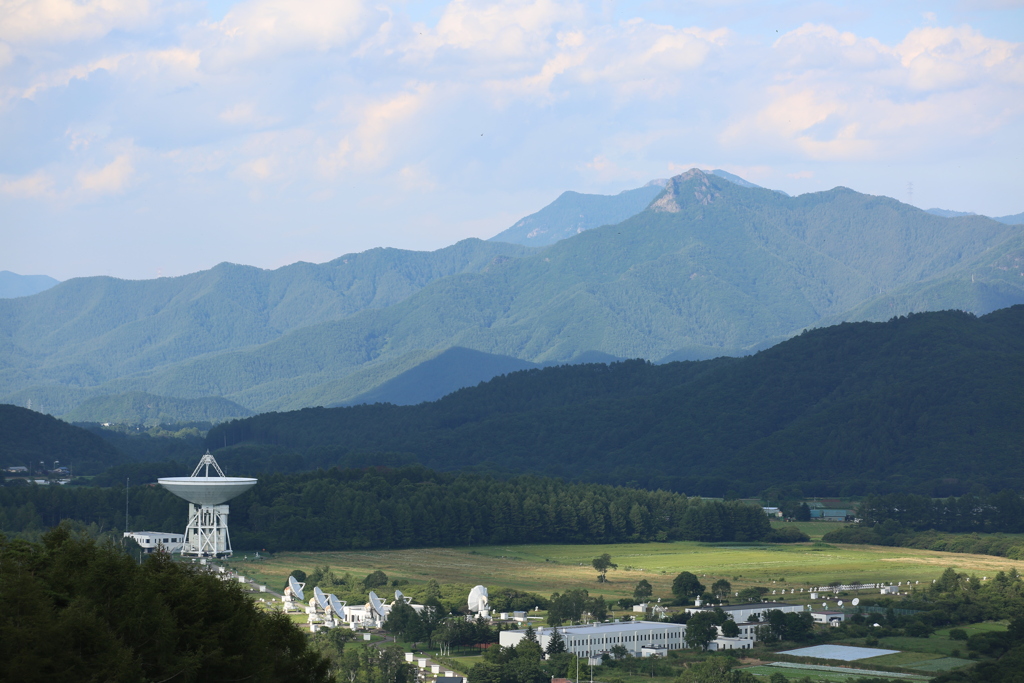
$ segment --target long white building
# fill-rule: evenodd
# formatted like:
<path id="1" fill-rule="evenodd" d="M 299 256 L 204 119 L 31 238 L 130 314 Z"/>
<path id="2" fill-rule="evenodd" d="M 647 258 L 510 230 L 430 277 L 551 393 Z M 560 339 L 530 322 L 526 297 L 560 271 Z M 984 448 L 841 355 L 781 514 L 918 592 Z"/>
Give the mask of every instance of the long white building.
<path id="1" fill-rule="evenodd" d="M 668 623 L 631 622 L 602 623 L 585 625 L 557 627 L 565 643 L 567 651 L 581 657 L 597 657 L 604 653 L 610 653 L 613 647 L 622 644 L 631 655 L 639 657 L 644 655 L 642 648 L 654 648 L 665 651 L 685 648 L 685 625 Z M 526 637 L 526 629 L 501 631 L 499 640 L 500 646 L 513 647 Z M 545 651 L 556 627 L 538 627 L 536 633 L 539 645 Z"/>

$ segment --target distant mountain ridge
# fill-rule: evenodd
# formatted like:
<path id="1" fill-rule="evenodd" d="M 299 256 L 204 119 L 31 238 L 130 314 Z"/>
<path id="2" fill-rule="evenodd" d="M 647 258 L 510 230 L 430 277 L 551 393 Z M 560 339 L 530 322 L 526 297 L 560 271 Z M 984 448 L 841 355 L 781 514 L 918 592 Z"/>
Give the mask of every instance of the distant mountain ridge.
<path id="1" fill-rule="evenodd" d="M 519 474 L 530 473 L 601 482 L 616 482 L 718 497 L 733 489 L 753 495 L 769 486 L 801 486 L 817 495 L 861 495 L 868 491 L 916 490 L 936 497 L 965 492 L 978 483 L 993 491 L 1024 486 L 1024 324 L 1024 304 L 977 317 L 957 311 L 921 313 L 877 323 L 851 323 L 811 330 L 750 357 L 657 365 L 638 361 L 526 370 L 461 390 L 436 402 L 411 406 L 370 405 L 266 414 L 213 427 L 206 443 L 222 457 L 249 462 L 272 457 L 308 469 L 333 466 L 359 453 L 402 453 L 428 467 L 450 470 L 469 468 Z"/>
<path id="2" fill-rule="evenodd" d="M 983 217 L 941 218 L 889 198 L 866 195 L 844 188 L 792 197 L 693 169 L 670 180 L 645 209 L 618 224 L 592 228 L 539 250 L 496 241 L 468 240 L 431 254 L 379 249 L 320 265 L 298 264 L 274 272 L 227 265 L 183 278 L 128 283 L 105 278 L 73 280 L 33 297 L 0 301 L 0 398 L 23 406 L 30 400 L 57 415 L 96 395 L 135 392 L 190 398 L 221 396 L 256 412 L 351 402 L 454 346 L 536 364 L 565 363 L 592 353 L 605 358 L 700 358 L 748 353 L 776 343 L 813 326 L 855 319 L 885 319 L 912 311 L 958 308 L 979 314 L 1024 301 L 1024 230 Z"/>
<path id="3" fill-rule="evenodd" d="M 44 291 L 58 284 L 58 280 L 46 275 L 21 275 L 3 269 L 0 273 L 0 299 L 28 296 Z"/>

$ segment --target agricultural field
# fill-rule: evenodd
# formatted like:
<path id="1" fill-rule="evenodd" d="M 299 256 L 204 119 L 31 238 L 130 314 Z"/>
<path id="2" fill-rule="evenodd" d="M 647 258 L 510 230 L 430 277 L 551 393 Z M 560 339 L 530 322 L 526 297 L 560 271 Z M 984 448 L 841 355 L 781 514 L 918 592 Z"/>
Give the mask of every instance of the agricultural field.
<path id="1" fill-rule="evenodd" d="M 682 570 L 692 571 L 707 585 L 719 578 L 727 578 L 736 590 L 753 585 L 784 589 L 824 585 L 831 583 L 932 581 L 947 567 L 987 577 L 1012 567 L 1024 572 L 1024 562 L 997 557 L 879 546 L 814 544 L 716 544 L 688 542 L 599 545 L 534 545 L 304 553 L 291 551 L 254 561 L 252 553 L 238 552 L 228 565 L 279 592 L 293 569 L 311 572 L 315 565 L 329 565 L 338 575 L 347 571 L 360 578 L 379 568 L 391 578 L 406 579 L 415 584 L 434 579 L 441 583 L 511 587 L 547 595 L 570 588 L 583 588 L 611 599 L 627 597 L 641 578 L 653 584 L 655 596 L 670 597 L 671 580 Z M 608 573 L 608 583 L 598 583 L 590 561 L 606 552 L 619 567 Z"/>
<path id="2" fill-rule="evenodd" d="M 802 522 L 787 522 L 779 520 L 773 520 L 769 522 L 774 529 L 791 527 L 795 527 L 809 536 L 811 541 L 818 541 L 827 533 L 831 531 L 853 525 L 846 522 L 830 522 L 824 521 Z"/>

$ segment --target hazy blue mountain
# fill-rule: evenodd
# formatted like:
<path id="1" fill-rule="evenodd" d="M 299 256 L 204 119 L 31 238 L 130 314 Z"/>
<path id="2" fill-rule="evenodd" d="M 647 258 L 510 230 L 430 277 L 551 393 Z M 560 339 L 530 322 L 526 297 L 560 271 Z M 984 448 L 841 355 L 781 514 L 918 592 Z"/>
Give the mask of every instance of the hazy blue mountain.
<path id="1" fill-rule="evenodd" d="M 950 217 L 973 216 L 978 214 L 971 212 L 948 210 L 937 208 L 931 208 L 926 210 L 928 213 L 942 217 Z"/>
<path id="2" fill-rule="evenodd" d="M 499 375 L 519 370 L 540 367 L 536 364 L 511 357 L 485 353 L 455 346 L 444 351 L 370 390 L 344 403 L 351 405 L 363 403 L 389 403 L 397 405 L 412 405 L 427 401 L 434 401 L 456 390 L 490 380 Z"/>
<path id="3" fill-rule="evenodd" d="M 1006 224 L 1015 225 L 1020 225 L 1024 224 L 1024 212 L 1016 214 L 1004 216 L 993 219 Z"/>
<path id="4" fill-rule="evenodd" d="M 564 192 L 553 202 L 539 211 L 523 219 L 489 240 L 532 246 L 547 246 L 595 227 L 618 223 L 640 212 L 662 191 L 663 181 L 653 181 L 643 187 L 624 191 L 616 195 L 602 195 L 586 194 L 570 191 Z"/>
<path id="5" fill-rule="evenodd" d="M 31 297 L 0 301 L 0 397 L 23 406 L 31 399 L 56 415 L 68 411 L 84 400 L 98 395 L 148 390 L 136 384 L 123 389 L 100 387 L 106 382 L 128 376 L 136 376 L 211 353 L 265 344 L 292 330 L 323 321 L 344 318 L 365 309 L 383 308 L 405 299 L 428 283 L 456 273 L 484 271 L 499 260 L 528 253 L 526 247 L 471 239 L 434 252 L 377 249 L 341 257 L 325 264 L 298 263 L 271 271 L 225 263 L 210 270 L 174 278 L 130 282 L 108 277 L 75 278 Z M 219 396 L 220 392 L 156 392 L 162 395 L 196 397 L 204 395 Z M 53 386 L 68 387 L 67 396 L 51 390 Z"/>
<path id="6" fill-rule="evenodd" d="M 45 275 L 20 275 L 3 269 L 0 273 L 0 299 L 28 296 L 44 291 L 58 284 L 58 280 Z"/>
<path id="7" fill-rule="evenodd" d="M 553 202 L 539 211 L 520 220 L 515 225 L 489 239 L 530 246 L 547 246 L 595 227 L 619 223 L 641 212 L 664 188 L 668 180 L 660 179 L 651 181 L 642 187 L 621 192 L 616 195 L 604 195 L 584 194 L 571 191 L 564 192 Z M 747 188 L 761 188 L 738 176 L 720 169 L 706 172 Z"/>
<path id="8" fill-rule="evenodd" d="M 646 209 L 619 224 L 593 228 L 539 250 L 495 242 L 466 241 L 456 246 L 446 268 L 438 266 L 439 255 L 381 250 L 348 258 L 375 260 L 358 275 L 347 274 L 338 261 L 318 267 L 299 263 L 281 285 L 281 273 L 225 266 L 196 276 L 200 280 L 163 301 L 147 292 L 166 285 L 156 280 L 123 290 L 124 283 L 94 278 L 95 302 L 66 283 L 31 298 L 0 301 L 0 391 L 18 403 L 59 400 L 55 387 L 68 387 L 68 411 L 83 400 L 82 391 L 118 394 L 135 391 L 190 398 L 220 395 L 253 410 L 277 410 L 348 402 L 454 346 L 539 364 L 565 363 L 593 353 L 620 358 L 699 358 L 752 352 L 811 327 L 842 320 L 885 319 L 908 311 L 957 308 L 980 314 L 1024 300 L 1018 248 L 1023 229 L 979 216 L 942 218 L 889 198 L 866 195 L 844 188 L 792 197 L 764 188 L 748 187 L 695 169 L 672 179 Z"/>
<path id="9" fill-rule="evenodd" d="M 158 396 L 141 392 L 133 392 L 125 394 L 96 397 L 88 400 L 61 417 L 68 422 L 113 422 L 123 424 L 138 424 L 157 425 L 163 423 L 196 422 L 217 422 L 251 416 L 254 412 L 229 400 L 218 397 L 209 397 L 186 399 Z"/>

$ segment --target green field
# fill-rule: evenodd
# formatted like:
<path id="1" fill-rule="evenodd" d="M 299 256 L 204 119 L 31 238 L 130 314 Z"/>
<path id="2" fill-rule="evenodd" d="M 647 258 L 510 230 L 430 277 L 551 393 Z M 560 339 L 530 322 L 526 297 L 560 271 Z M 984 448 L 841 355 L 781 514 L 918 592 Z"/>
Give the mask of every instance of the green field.
<path id="1" fill-rule="evenodd" d="M 776 529 L 788 527 L 795 527 L 809 536 L 812 541 L 820 540 L 823 535 L 831 531 L 843 528 L 852 524 L 844 522 L 786 522 L 775 520 L 771 520 L 771 526 Z"/>
<path id="2" fill-rule="evenodd" d="M 767 679 L 774 674 L 782 674 L 789 680 L 799 680 L 809 676 L 815 682 L 822 681 L 835 682 L 839 683 L 860 678 L 871 678 L 876 676 L 880 680 L 890 680 L 893 676 L 880 672 L 868 672 L 860 671 L 856 673 L 844 673 L 811 669 L 785 668 L 761 665 L 741 669 L 746 672 Z M 913 677 L 900 680 L 917 681 L 927 681 L 925 676 L 919 678 Z"/>
<path id="3" fill-rule="evenodd" d="M 1024 572 L 1024 562 L 998 557 L 901 548 L 856 545 L 814 548 L 812 544 L 708 544 L 693 542 L 598 545 L 534 545 L 308 553 L 279 553 L 260 561 L 246 560 L 241 552 L 227 564 L 274 590 L 281 590 L 289 573 L 296 568 L 309 572 L 317 565 L 330 565 L 337 574 L 349 571 L 358 578 L 380 568 L 391 578 L 402 578 L 418 584 L 434 579 L 442 583 L 512 587 L 544 594 L 579 587 L 612 599 L 629 596 L 639 579 L 646 579 L 654 586 L 655 596 L 671 597 L 671 580 L 682 570 L 694 572 L 707 585 L 719 578 L 728 578 L 736 590 L 751 585 L 767 586 L 776 590 L 823 585 L 833 582 L 932 581 L 947 567 L 987 576 L 1014 567 Z M 609 572 L 607 584 L 598 584 L 590 560 L 608 552 L 620 568 Z"/>

